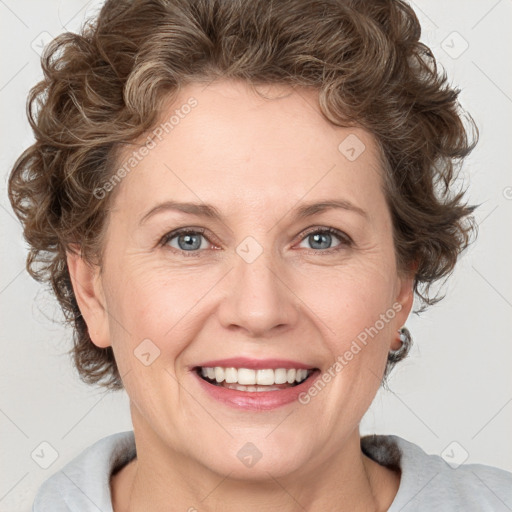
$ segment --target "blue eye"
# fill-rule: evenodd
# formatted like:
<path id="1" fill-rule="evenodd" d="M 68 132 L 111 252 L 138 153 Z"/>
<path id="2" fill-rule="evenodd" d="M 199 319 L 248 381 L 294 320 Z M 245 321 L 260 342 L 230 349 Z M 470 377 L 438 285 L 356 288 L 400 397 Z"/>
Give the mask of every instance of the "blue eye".
<path id="1" fill-rule="evenodd" d="M 333 228 L 314 228 L 314 230 L 308 232 L 303 239 L 303 241 L 308 242 L 311 248 L 316 250 L 314 252 L 331 252 L 331 250 L 339 250 L 343 246 L 351 245 L 351 239 L 343 233 Z M 333 239 L 338 239 L 338 244 L 332 247 Z"/>
<path id="2" fill-rule="evenodd" d="M 207 240 L 202 230 L 196 230 L 184 229 L 182 230 L 174 231 L 165 235 L 160 243 L 164 246 L 168 245 L 174 249 L 186 252 L 195 252 L 201 249 L 207 249 L 208 243 L 204 244 L 202 240 Z M 171 243 L 175 240 L 175 244 Z"/>
<path id="3" fill-rule="evenodd" d="M 184 228 L 170 232 L 161 239 L 160 245 L 164 247 L 169 247 L 187 256 L 199 256 L 202 250 L 207 249 L 211 243 L 204 234 L 206 230 L 202 228 Z M 309 242 L 311 250 L 307 252 L 316 254 L 323 253 L 328 254 L 340 250 L 344 247 L 348 247 L 352 245 L 352 241 L 350 237 L 344 233 L 334 228 L 324 228 L 316 227 L 309 230 L 301 239 L 302 243 Z M 338 240 L 337 244 L 333 246 L 333 240 Z"/>

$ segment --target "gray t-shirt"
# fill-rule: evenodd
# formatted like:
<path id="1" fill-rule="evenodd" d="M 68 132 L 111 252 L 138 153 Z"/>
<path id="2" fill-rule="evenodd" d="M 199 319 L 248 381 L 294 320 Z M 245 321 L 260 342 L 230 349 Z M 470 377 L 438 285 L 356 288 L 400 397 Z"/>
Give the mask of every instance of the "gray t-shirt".
<path id="1" fill-rule="evenodd" d="M 388 512 L 420 512 L 424 511 L 451 512 L 512 511 L 512 473 L 494 467 L 478 464 L 463 464 L 454 469 L 439 456 L 426 454 L 419 446 L 393 435 L 373 435 L 361 437 L 361 446 L 364 453 L 381 464 L 392 467 L 400 467 L 402 473 L 398 492 Z M 112 512 L 110 481 L 111 474 L 136 457 L 135 443 L 133 430 L 108 436 L 96 442 L 43 483 L 36 494 L 32 512 Z"/>

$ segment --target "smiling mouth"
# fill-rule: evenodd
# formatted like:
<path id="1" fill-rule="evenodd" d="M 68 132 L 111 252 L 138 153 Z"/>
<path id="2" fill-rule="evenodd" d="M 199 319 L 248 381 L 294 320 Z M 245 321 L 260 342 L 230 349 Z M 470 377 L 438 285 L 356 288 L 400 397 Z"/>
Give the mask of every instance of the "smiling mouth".
<path id="1" fill-rule="evenodd" d="M 283 368 L 271 369 L 257 369 L 225 367 L 196 367 L 195 370 L 199 377 L 210 384 L 223 388 L 249 392 L 255 392 L 276 391 L 291 388 L 299 385 L 308 379 L 318 369 L 287 369 Z"/>

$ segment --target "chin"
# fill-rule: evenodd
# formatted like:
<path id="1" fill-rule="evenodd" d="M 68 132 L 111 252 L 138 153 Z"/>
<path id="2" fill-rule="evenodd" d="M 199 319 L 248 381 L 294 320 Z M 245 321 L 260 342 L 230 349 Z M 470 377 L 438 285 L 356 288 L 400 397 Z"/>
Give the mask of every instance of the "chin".
<path id="1" fill-rule="evenodd" d="M 229 445 L 219 446 L 218 441 L 216 445 L 210 448 L 206 446 L 200 451 L 201 455 L 197 460 L 212 471 L 224 476 L 229 474 L 229 478 L 247 481 L 262 482 L 290 475 L 299 471 L 304 467 L 311 455 L 304 450 L 304 442 L 282 442 L 275 440 L 264 439 L 268 434 L 268 429 L 259 436 L 239 436 L 236 440 L 230 439 Z M 302 446 L 303 448 L 299 451 L 296 446 Z M 205 453 L 210 454 L 205 460 Z M 282 434 L 287 433 L 284 429 Z"/>

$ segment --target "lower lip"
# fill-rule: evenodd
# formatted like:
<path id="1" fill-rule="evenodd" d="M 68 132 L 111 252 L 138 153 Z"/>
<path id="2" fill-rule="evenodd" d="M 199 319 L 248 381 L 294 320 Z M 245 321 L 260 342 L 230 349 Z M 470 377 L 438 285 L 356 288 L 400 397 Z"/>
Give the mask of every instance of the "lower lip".
<path id="1" fill-rule="evenodd" d="M 206 393 L 216 400 L 234 408 L 239 409 L 255 411 L 262 411 L 275 409 L 298 400 L 298 396 L 309 388 L 320 374 L 319 370 L 315 370 L 308 378 L 299 385 L 279 390 L 256 392 L 247 392 L 226 388 L 209 383 L 203 379 L 194 371 L 193 373 Z"/>

